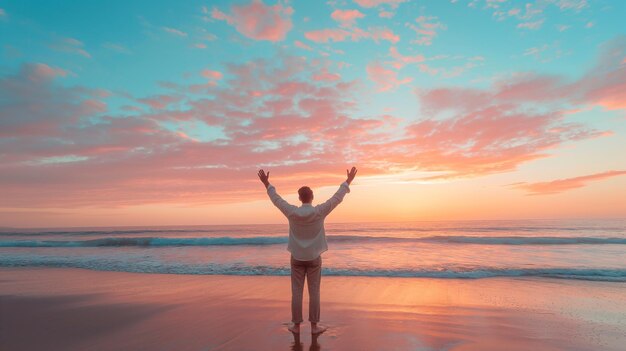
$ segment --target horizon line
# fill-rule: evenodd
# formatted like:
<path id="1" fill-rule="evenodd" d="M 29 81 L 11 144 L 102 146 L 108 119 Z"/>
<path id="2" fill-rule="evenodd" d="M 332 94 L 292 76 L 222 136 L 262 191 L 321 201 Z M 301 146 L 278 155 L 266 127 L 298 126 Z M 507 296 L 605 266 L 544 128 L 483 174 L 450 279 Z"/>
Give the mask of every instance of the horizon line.
<path id="1" fill-rule="evenodd" d="M 364 224 L 389 223 L 404 223 L 427 222 L 483 222 L 487 221 L 498 222 L 527 221 L 599 221 L 626 220 L 626 217 L 605 217 L 579 218 L 533 218 L 511 219 L 459 219 L 437 220 L 407 220 L 385 221 L 360 221 L 326 222 L 326 224 L 349 224 L 360 223 Z M 195 227 L 218 226 L 230 226 L 281 225 L 289 225 L 284 221 L 283 223 L 267 223 L 217 224 L 178 224 L 156 225 L 124 225 L 102 226 L 56 226 L 48 227 L 44 226 L 38 227 L 27 227 L 5 226 L 0 226 L 0 230 L 15 229 L 67 229 L 90 228 L 122 228 L 171 227 Z"/>

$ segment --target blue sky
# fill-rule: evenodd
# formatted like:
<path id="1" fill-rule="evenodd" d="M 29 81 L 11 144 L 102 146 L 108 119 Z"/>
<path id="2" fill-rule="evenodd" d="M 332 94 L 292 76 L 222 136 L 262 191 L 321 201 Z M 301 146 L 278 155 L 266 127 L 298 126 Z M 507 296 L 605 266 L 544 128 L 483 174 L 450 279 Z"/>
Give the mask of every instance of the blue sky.
<path id="1" fill-rule="evenodd" d="M 512 1 L 505 0 L 409 1 L 403 0 L 305 1 L 245 1 L 42 1 L 0 1 L 0 110 L 4 132 L 0 137 L 0 153 L 6 168 L 0 186 L 24 201 L 0 204 L 9 213 L 49 209 L 54 197 L 68 197 L 61 210 L 91 207 L 107 212 L 116 207 L 179 203 L 198 208 L 238 203 L 244 198 L 259 199 L 258 189 L 247 180 L 256 168 L 272 166 L 282 173 L 285 186 L 295 186 L 294 176 L 314 169 L 309 181 L 320 187 L 334 184 L 333 169 L 342 169 L 346 163 L 358 163 L 374 183 L 392 180 L 413 187 L 436 182 L 484 182 L 492 177 L 504 177 L 489 185 L 493 192 L 504 191 L 527 201 L 546 204 L 564 194 L 605 182 L 623 187 L 625 126 L 626 44 L 623 22 L 626 4 L 622 1 L 550 0 Z M 53 172 L 58 178 L 25 180 L 24 174 Z M 110 201 L 90 202 L 88 194 L 110 194 Z M 605 215 L 626 214 L 623 201 Z M 599 200 L 608 195 L 601 189 L 584 197 Z M 89 180 L 72 178 L 75 173 L 103 175 Z M 562 216 L 574 216 L 578 210 L 563 210 Z M 201 178 L 215 180 L 211 186 L 198 182 Z M 490 209 L 499 203 L 484 204 Z"/>

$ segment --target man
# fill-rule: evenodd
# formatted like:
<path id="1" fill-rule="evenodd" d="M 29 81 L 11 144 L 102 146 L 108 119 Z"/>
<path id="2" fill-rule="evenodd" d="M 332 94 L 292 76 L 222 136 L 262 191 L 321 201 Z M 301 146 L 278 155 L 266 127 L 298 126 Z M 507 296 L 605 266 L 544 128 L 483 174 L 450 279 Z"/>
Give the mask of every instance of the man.
<path id="1" fill-rule="evenodd" d="M 272 202 L 287 218 L 289 222 L 289 234 L 288 249 L 291 253 L 292 316 L 292 322 L 289 326 L 289 331 L 299 335 L 302 318 L 302 303 L 305 278 L 308 282 L 309 300 L 309 320 L 311 324 L 311 334 L 318 335 L 327 329 L 318 325 L 320 313 L 321 254 L 328 249 L 326 239 L 324 227 L 324 219 L 343 199 L 346 193 L 350 192 L 349 186 L 358 171 L 354 166 L 350 171 L 346 170 L 347 179 L 330 199 L 323 203 L 316 206 L 312 206 L 313 192 L 309 187 L 303 186 L 298 190 L 299 200 L 303 203 L 300 207 L 290 204 L 278 195 L 274 186 L 269 183 L 269 172 L 265 173 L 262 169 L 258 171 L 258 176 L 265 186 Z"/>

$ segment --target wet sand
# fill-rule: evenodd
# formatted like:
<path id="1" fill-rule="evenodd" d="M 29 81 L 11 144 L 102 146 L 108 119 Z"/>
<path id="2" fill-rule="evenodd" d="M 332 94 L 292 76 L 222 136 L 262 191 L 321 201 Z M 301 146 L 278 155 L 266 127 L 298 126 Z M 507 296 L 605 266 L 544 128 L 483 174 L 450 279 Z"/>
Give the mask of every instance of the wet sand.
<path id="1" fill-rule="evenodd" d="M 389 350 L 623 350 L 626 340 L 626 283 L 615 283 L 546 279 L 486 279 L 470 280 L 407 278 L 322 277 L 322 323 L 330 329 L 317 338 L 312 338 L 308 324 L 303 325 L 299 340 L 285 329 L 290 317 L 290 277 L 244 276 L 202 276 L 108 272 L 59 268 L 0 268 L 0 350 Z M 304 315 L 306 319 L 307 298 L 305 289 Z"/>

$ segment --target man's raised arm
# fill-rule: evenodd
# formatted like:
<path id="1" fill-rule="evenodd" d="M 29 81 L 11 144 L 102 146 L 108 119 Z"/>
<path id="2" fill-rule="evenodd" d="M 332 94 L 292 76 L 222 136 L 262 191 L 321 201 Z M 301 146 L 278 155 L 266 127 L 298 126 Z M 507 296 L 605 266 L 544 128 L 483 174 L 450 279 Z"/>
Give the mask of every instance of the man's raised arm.
<path id="1" fill-rule="evenodd" d="M 261 168 L 258 173 L 259 178 L 265 186 L 269 197 L 272 202 L 285 216 L 289 216 L 290 213 L 297 207 L 290 204 L 279 195 L 276 191 L 275 187 L 269 183 L 269 170 L 266 174 Z"/>
<path id="2" fill-rule="evenodd" d="M 336 193 L 329 199 L 325 202 L 317 206 L 322 214 L 326 216 L 340 203 L 341 203 L 346 194 L 350 192 L 349 185 L 353 180 L 357 172 L 357 168 L 353 167 L 350 171 L 346 170 L 347 174 L 347 178 L 345 182 L 342 183 Z"/>

